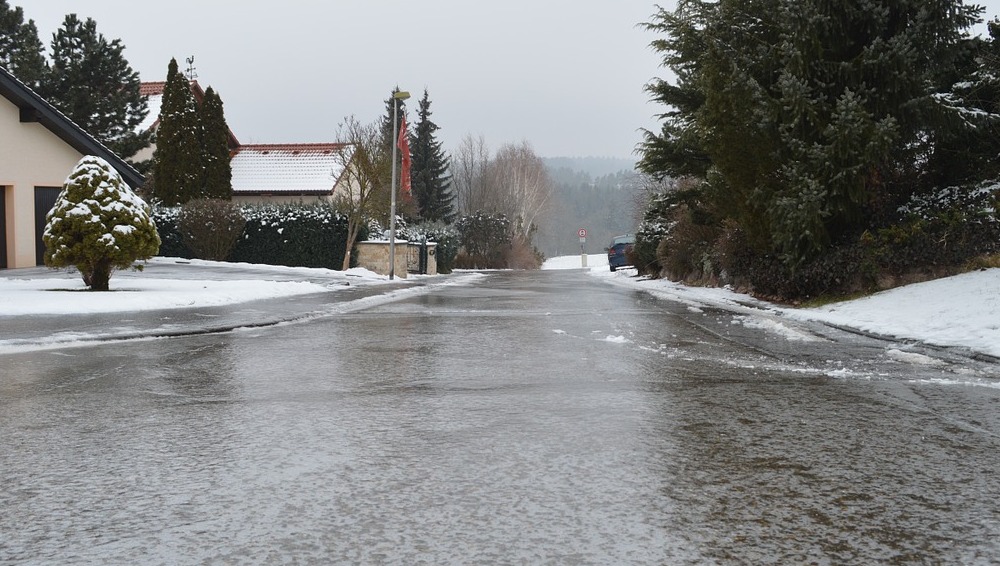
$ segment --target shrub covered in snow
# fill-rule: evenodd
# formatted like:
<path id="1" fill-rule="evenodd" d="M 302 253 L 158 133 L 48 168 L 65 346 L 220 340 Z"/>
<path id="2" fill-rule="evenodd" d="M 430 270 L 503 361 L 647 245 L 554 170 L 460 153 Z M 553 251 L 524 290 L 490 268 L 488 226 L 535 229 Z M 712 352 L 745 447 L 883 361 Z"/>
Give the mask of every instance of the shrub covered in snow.
<path id="1" fill-rule="evenodd" d="M 48 213 L 43 238 L 46 248 L 44 263 L 51 267 L 75 266 L 92 290 L 107 291 L 113 270 L 133 267 L 136 261 L 148 259 L 157 253 L 160 243 L 155 225 L 150 216 L 150 208 L 124 181 L 116 170 L 103 159 L 93 156 L 84 156 L 67 179 L 52 210 Z"/>
<path id="2" fill-rule="evenodd" d="M 503 214 L 493 214 L 480 211 L 474 214 L 462 217 L 455 224 L 455 228 L 459 234 L 463 250 L 457 261 L 457 266 L 464 268 L 505 268 L 504 256 L 510 249 L 513 243 L 513 229 L 510 220 Z"/>
<path id="3" fill-rule="evenodd" d="M 246 222 L 232 249 L 224 259 L 228 261 L 299 267 L 321 267 L 338 270 L 342 267 L 347 234 L 347 217 L 325 204 L 304 205 L 300 204 L 242 204 L 238 210 Z M 194 252 L 186 241 L 179 226 L 184 215 L 180 207 L 158 207 L 153 215 L 157 220 L 163 242 L 162 255 L 180 257 L 207 259 Z M 361 239 L 366 238 L 366 226 L 362 226 Z"/>

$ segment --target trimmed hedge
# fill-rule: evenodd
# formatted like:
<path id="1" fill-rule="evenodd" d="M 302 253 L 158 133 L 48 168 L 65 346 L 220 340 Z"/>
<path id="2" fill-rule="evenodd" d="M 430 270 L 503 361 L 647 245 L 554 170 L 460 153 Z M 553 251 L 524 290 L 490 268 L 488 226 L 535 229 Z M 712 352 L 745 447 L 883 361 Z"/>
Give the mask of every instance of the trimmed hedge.
<path id="1" fill-rule="evenodd" d="M 338 269 L 342 267 L 346 243 L 348 222 L 347 217 L 322 204 L 306 205 L 268 205 L 246 204 L 241 207 L 241 211 L 246 220 L 243 232 L 226 261 L 297 267 L 317 267 Z M 194 254 L 184 244 L 178 226 L 179 207 L 166 208 L 156 207 L 153 217 L 161 238 L 160 256 L 195 258 Z M 367 230 L 363 227 L 358 240 L 362 241 L 367 238 Z"/>

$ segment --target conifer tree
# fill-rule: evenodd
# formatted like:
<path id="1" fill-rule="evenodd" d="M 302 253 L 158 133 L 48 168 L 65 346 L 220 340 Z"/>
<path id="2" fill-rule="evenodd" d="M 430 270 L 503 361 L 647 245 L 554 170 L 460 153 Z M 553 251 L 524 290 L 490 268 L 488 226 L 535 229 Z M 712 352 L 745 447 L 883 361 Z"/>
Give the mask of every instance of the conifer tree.
<path id="1" fill-rule="evenodd" d="M 954 74 L 945 77 L 941 84 L 943 88 L 939 97 L 947 106 L 956 110 L 958 114 L 952 118 L 973 128 L 957 128 L 936 132 L 933 141 L 933 149 L 926 162 L 926 178 L 934 187 L 969 186 L 982 181 L 992 181 L 1000 177 L 1000 162 L 996 159 L 1000 152 L 1000 19 L 987 23 L 989 38 L 974 37 L 966 40 L 963 56 L 954 67 Z"/>
<path id="2" fill-rule="evenodd" d="M 410 128 L 405 100 L 398 100 L 393 97 L 400 89 L 396 86 L 390 95 L 385 101 L 386 109 L 379 123 L 379 129 L 383 155 L 390 156 L 388 165 L 384 169 L 385 179 L 381 180 L 376 194 L 372 195 L 372 207 L 377 218 L 383 218 L 388 226 L 391 197 L 390 187 L 391 183 L 391 162 L 392 148 L 396 141 L 393 131 L 393 104 L 398 105 L 398 112 L 396 116 L 397 128 L 401 128 L 404 121 Z M 412 197 L 412 192 L 408 194 L 400 191 L 397 195 L 397 215 L 407 218 L 412 218 L 416 216 L 416 206 Z M 401 169 L 402 156 L 397 149 L 396 166 L 397 176 Z"/>
<path id="3" fill-rule="evenodd" d="M 172 206 L 185 203 L 201 194 L 204 178 L 200 148 L 202 137 L 198 112 L 188 79 L 179 72 L 176 60 L 171 58 L 164 88 L 153 168 L 153 195 L 165 205 Z"/>
<path id="4" fill-rule="evenodd" d="M 201 193 L 201 198 L 206 198 L 228 200 L 232 200 L 232 174 L 230 164 L 230 156 L 228 142 L 228 126 L 225 120 L 222 101 L 212 87 L 208 87 L 199 110 L 201 124 L 202 140 L 201 146 L 202 156 L 202 164 L 204 171 L 204 186 Z"/>
<path id="5" fill-rule="evenodd" d="M 150 216 L 150 207 L 132 191 L 115 169 L 103 159 L 93 156 L 84 156 L 67 179 L 55 204 L 48 214 L 43 239 L 46 249 L 44 260 L 46 265 L 52 267 L 76 266 L 86 283 L 93 291 L 107 291 L 113 271 L 132 267 L 135 261 L 148 259 L 158 253 L 160 241 L 155 225 Z"/>
<path id="6" fill-rule="evenodd" d="M 23 83 L 36 91 L 44 79 L 48 69 L 43 45 L 39 38 L 36 25 L 33 20 L 24 21 L 23 11 L 21 7 L 10 8 L 7 0 L 0 0 L 0 64 Z"/>
<path id="7" fill-rule="evenodd" d="M 92 19 L 81 22 L 75 14 L 68 14 L 62 26 L 54 35 L 52 43 L 52 61 L 50 71 L 40 89 L 40 94 L 71 119 L 121 157 L 128 158 L 149 144 L 152 136 L 147 132 L 138 132 L 137 128 L 148 112 L 146 98 L 140 95 L 140 79 L 138 73 L 131 68 L 124 56 L 124 47 L 119 39 L 109 41 L 97 31 L 96 22 Z"/>
<path id="8" fill-rule="evenodd" d="M 668 35 L 654 44 L 679 79 L 674 86 L 654 81 L 649 90 L 672 106 L 663 116 L 665 124 L 660 134 L 647 134 L 641 166 L 646 173 L 704 171 L 701 191 L 718 214 L 736 222 L 759 254 L 778 254 L 791 268 L 818 255 L 834 242 L 864 230 L 873 211 L 905 198 L 908 182 L 894 183 L 894 179 L 916 178 L 918 165 L 953 110 L 941 103 L 937 86 L 960 58 L 962 33 L 976 20 L 979 8 L 964 5 L 962 0 L 890 0 L 841 4 L 818 0 L 745 0 L 730 2 L 680 0 L 672 13 L 662 9 L 648 28 Z"/>
<path id="9" fill-rule="evenodd" d="M 395 102 L 398 106 L 397 121 L 402 122 L 405 118 L 407 123 L 409 122 L 405 100 L 398 100 L 392 97 L 401 90 L 396 86 L 392 91 L 391 95 L 385 101 L 385 112 L 382 117 L 380 123 L 380 132 L 383 145 L 385 149 L 390 150 L 392 145 L 395 141 L 393 131 L 393 103 Z"/>
<path id="10" fill-rule="evenodd" d="M 430 101 L 426 88 L 419 104 L 418 119 L 410 146 L 412 157 L 411 189 L 421 218 L 428 221 L 452 222 L 456 214 L 448 167 L 448 158 L 444 155 L 441 142 L 436 139 L 436 131 L 439 127 L 431 120 Z"/>

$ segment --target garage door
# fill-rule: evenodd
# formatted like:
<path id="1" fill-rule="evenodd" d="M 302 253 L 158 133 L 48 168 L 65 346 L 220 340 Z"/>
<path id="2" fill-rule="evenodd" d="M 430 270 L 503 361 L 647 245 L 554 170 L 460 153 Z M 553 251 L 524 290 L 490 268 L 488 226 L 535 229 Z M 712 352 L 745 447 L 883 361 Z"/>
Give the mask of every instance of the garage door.
<path id="1" fill-rule="evenodd" d="M 62 188 L 54 187 L 35 187 L 35 226 L 36 248 L 36 265 L 44 265 L 44 258 L 45 246 L 42 237 L 46 224 L 46 215 L 53 207 Z"/>
<path id="2" fill-rule="evenodd" d="M 8 267 L 7 261 L 6 228 L 5 199 L 6 201 L 6 187 L 0 187 L 0 270 Z"/>

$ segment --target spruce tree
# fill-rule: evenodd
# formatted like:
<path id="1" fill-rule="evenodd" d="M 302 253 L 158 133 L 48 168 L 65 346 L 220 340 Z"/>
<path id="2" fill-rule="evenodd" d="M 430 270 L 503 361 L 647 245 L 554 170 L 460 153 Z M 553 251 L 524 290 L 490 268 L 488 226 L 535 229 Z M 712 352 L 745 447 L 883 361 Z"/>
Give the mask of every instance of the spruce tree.
<path id="1" fill-rule="evenodd" d="M 441 142 L 436 139 L 436 131 L 439 127 L 431 120 L 430 101 L 426 88 L 423 97 L 419 102 L 418 119 L 410 146 L 412 157 L 411 183 L 412 193 L 417 205 L 419 216 L 424 220 L 451 223 L 455 217 L 454 196 L 451 190 L 450 175 L 448 175 L 448 160 L 443 151 Z"/>
<path id="2" fill-rule="evenodd" d="M 225 120 L 222 101 L 212 87 L 207 87 L 199 112 L 203 139 L 201 146 L 204 175 L 204 185 L 201 196 L 204 198 L 232 200 L 232 174 L 230 164 L 230 156 L 228 142 L 228 126 Z"/>
<path id="3" fill-rule="evenodd" d="M 51 68 L 39 92 L 58 109 L 121 157 L 128 158 L 151 143 L 151 135 L 147 132 L 138 132 L 138 127 L 148 113 L 146 98 L 140 95 L 140 79 L 138 73 L 131 68 L 124 56 L 124 47 L 119 39 L 109 41 L 97 31 L 96 22 L 92 19 L 81 22 L 75 14 L 69 14 L 53 38 Z"/>
<path id="4" fill-rule="evenodd" d="M 404 118 L 409 122 L 407 115 L 406 100 L 397 100 L 392 97 L 401 90 L 395 87 L 392 91 L 390 97 L 385 100 L 385 112 L 382 117 L 380 123 L 380 129 L 382 142 L 385 149 L 391 150 L 392 145 L 395 141 L 393 130 L 393 103 L 395 102 L 398 106 L 398 112 L 396 116 L 398 123 L 402 122 Z"/>
<path id="5" fill-rule="evenodd" d="M 966 40 L 963 56 L 954 67 L 954 74 L 944 77 L 940 97 L 946 106 L 956 110 L 951 122 L 966 126 L 935 132 L 933 148 L 926 161 L 926 179 L 933 187 L 970 186 L 983 181 L 992 181 L 1000 177 L 1000 162 L 996 159 L 1000 152 L 1000 21 L 994 20 L 987 24 L 989 38 L 974 37 Z"/>
<path id="6" fill-rule="evenodd" d="M 746 0 L 730 2 L 680 0 L 672 13 L 662 9 L 648 28 L 668 34 L 653 44 L 679 78 L 675 86 L 655 81 L 649 88 L 665 102 L 677 102 L 663 116 L 665 126 L 659 134 L 647 134 L 641 167 L 648 173 L 704 170 L 701 192 L 713 210 L 737 224 L 759 254 L 777 254 L 792 268 L 816 256 L 841 239 L 855 237 L 870 225 L 872 213 L 902 200 L 951 110 L 940 101 L 938 86 L 961 58 L 963 32 L 977 19 L 978 9 L 957 0 L 888 0 L 881 2 L 833 3 L 823 0 Z"/>
<path id="7" fill-rule="evenodd" d="M 39 38 L 36 25 L 33 20 L 24 21 L 23 11 L 21 7 L 11 8 L 6 0 L 0 0 L 0 64 L 23 83 L 36 91 L 44 79 L 48 70 L 43 45 Z"/>
<path id="8" fill-rule="evenodd" d="M 159 126 L 156 133 L 157 142 L 154 154 L 153 175 L 153 196 L 165 205 L 172 206 L 184 203 L 201 195 L 204 179 L 200 147 L 202 138 L 200 122 L 196 105 L 188 79 L 179 72 L 176 60 L 171 58 L 162 99 Z"/>

